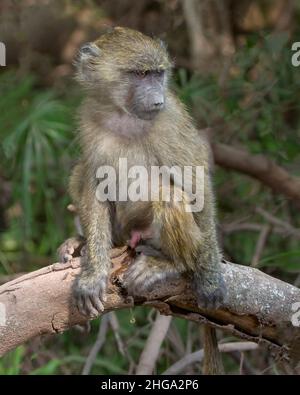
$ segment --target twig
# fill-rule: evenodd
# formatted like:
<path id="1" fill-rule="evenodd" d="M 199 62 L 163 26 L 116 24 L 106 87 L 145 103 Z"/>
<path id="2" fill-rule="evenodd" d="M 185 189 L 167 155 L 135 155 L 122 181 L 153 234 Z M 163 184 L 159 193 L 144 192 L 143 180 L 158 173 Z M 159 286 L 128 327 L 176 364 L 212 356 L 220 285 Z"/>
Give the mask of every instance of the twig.
<path id="1" fill-rule="evenodd" d="M 152 374 L 159 354 L 160 348 L 169 328 L 172 318 L 171 316 L 163 316 L 158 313 L 157 316 L 145 345 L 144 349 L 140 357 L 136 372 L 137 375 L 148 374 Z"/>
<path id="2" fill-rule="evenodd" d="M 234 222 L 232 223 L 222 223 L 221 226 L 222 232 L 226 233 L 224 234 L 229 234 L 235 232 L 246 231 L 261 232 L 264 226 L 264 225 L 257 223 L 245 223 L 247 222 L 242 223 L 238 222 L 239 223 Z"/>
<path id="3" fill-rule="evenodd" d="M 267 221 L 273 225 L 283 228 L 288 235 L 293 235 L 299 238 L 300 238 L 300 229 L 294 228 L 293 226 L 269 213 L 265 210 L 257 206 L 256 211 L 256 212 L 263 216 Z"/>
<path id="4" fill-rule="evenodd" d="M 193 338 L 192 334 L 193 334 L 192 330 L 192 326 L 195 325 L 191 322 L 188 322 L 187 333 L 187 338 L 186 343 L 185 354 L 188 354 L 192 352 Z"/>
<path id="5" fill-rule="evenodd" d="M 245 357 L 244 352 L 241 352 L 240 354 L 240 358 L 239 371 L 240 375 L 243 375 L 244 367 L 244 361 Z"/>
<path id="6" fill-rule="evenodd" d="M 101 349 L 106 339 L 107 331 L 108 329 L 109 315 L 104 315 L 101 320 L 101 322 L 98 333 L 97 339 L 90 352 L 86 360 L 84 367 L 82 371 L 82 375 L 88 375 L 90 372 L 99 352 Z"/>
<path id="7" fill-rule="evenodd" d="M 243 354 L 244 356 L 243 365 L 243 369 L 241 373 L 241 374 L 250 375 L 257 375 L 257 373 L 256 369 L 253 368 L 249 362 L 245 357 L 245 354 Z M 241 359 L 241 353 L 238 351 L 228 354 L 233 360 L 236 364 L 240 365 Z"/>
<path id="8" fill-rule="evenodd" d="M 109 323 L 112 329 L 116 342 L 118 350 L 122 356 L 126 358 L 129 363 L 129 370 L 128 374 L 132 374 L 132 371 L 133 373 L 135 367 L 135 363 L 129 352 L 128 348 L 125 345 L 120 335 L 120 327 L 118 319 L 116 313 L 112 311 L 108 313 L 109 319 Z"/>
<path id="9" fill-rule="evenodd" d="M 119 328 L 119 323 L 115 312 L 111 312 L 107 315 L 109 315 L 109 323 L 113 331 L 117 345 L 118 349 L 121 354 L 121 355 L 126 356 L 126 352 L 125 347 L 120 335 Z"/>
<path id="10" fill-rule="evenodd" d="M 256 245 L 255 251 L 251 262 L 251 266 L 253 267 L 257 267 L 258 265 L 265 246 L 269 235 L 271 230 L 272 229 L 270 225 L 264 225 L 259 235 Z"/>
<path id="11" fill-rule="evenodd" d="M 171 324 L 167 334 L 167 337 L 176 352 L 177 356 L 182 357 L 185 353 L 185 348 L 180 335 L 177 329 L 174 325 Z"/>
<path id="12" fill-rule="evenodd" d="M 181 372 L 188 366 L 194 363 L 201 362 L 204 356 L 204 351 L 201 349 L 184 357 L 178 361 L 161 374 L 164 375 L 173 375 L 177 374 Z M 224 352 L 228 353 L 236 351 L 241 351 L 254 350 L 258 348 L 258 344 L 251 342 L 234 342 L 230 343 L 220 344 L 218 346 L 220 352 Z"/>
<path id="13" fill-rule="evenodd" d="M 263 224 L 255 223 L 223 223 L 225 224 L 221 224 L 221 229 L 224 234 L 228 234 L 236 232 L 245 231 L 260 232 L 263 230 L 264 226 Z M 280 235 L 284 237 L 292 237 L 298 240 L 300 240 L 300 231 L 299 233 L 295 227 L 296 232 L 287 232 L 285 228 L 277 226 L 272 226 L 272 233 Z"/>

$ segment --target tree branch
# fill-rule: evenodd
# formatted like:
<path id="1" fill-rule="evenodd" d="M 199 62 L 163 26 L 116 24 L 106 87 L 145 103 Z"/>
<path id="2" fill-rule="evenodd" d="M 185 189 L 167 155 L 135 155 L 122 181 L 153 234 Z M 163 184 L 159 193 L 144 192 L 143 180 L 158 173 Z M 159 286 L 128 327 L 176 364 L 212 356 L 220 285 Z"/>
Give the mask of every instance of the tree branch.
<path id="1" fill-rule="evenodd" d="M 294 200 L 296 204 L 300 207 L 300 178 L 291 176 L 285 169 L 279 166 L 269 159 L 261 155 L 252 155 L 246 151 L 241 150 L 224 144 L 216 143 L 212 143 L 212 147 L 215 163 L 225 168 L 236 170 L 257 179 L 269 187 L 276 192 L 284 195 L 288 198 Z"/>
<path id="2" fill-rule="evenodd" d="M 134 298 L 126 296 L 126 292 L 122 287 L 122 275 L 131 259 L 126 248 L 112 250 L 112 270 L 105 312 L 140 305 L 155 307 L 163 314 L 176 316 L 200 323 L 207 323 L 215 327 L 228 331 L 232 334 L 246 340 L 266 344 L 279 355 L 298 363 L 300 356 L 300 328 L 292 325 L 292 304 L 300 301 L 300 289 L 267 275 L 254 268 L 228 263 L 222 263 L 221 268 L 228 291 L 226 305 L 221 309 L 215 311 L 198 308 L 189 283 L 183 278 L 172 282 L 159 284 L 150 292 Z M 80 272 L 80 258 L 75 258 L 68 264 L 57 263 L 20 277 L 1 286 L 0 291 L 0 356 L 17 346 L 38 335 L 59 333 L 75 325 L 84 323 L 87 319 L 80 315 L 72 299 L 72 287 L 75 276 Z"/>
<path id="3" fill-rule="evenodd" d="M 101 319 L 101 323 L 99 329 L 97 339 L 95 343 L 90 351 L 88 356 L 86 360 L 82 371 L 82 375 L 87 375 L 89 374 L 96 359 L 98 354 L 105 343 L 106 338 L 108 330 L 109 318 L 109 314 L 107 314 Z"/>
<path id="4" fill-rule="evenodd" d="M 149 336 L 147 340 L 144 348 L 140 356 L 139 362 L 136 371 L 136 375 L 151 375 L 155 367 L 156 362 L 159 356 L 160 349 L 163 342 L 167 334 L 172 318 L 171 316 L 163 316 L 158 313 L 158 314 L 150 332 Z"/>
<path id="5" fill-rule="evenodd" d="M 207 67 L 207 62 L 213 55 L 215 51 L 215 46 L 213 42 L 206 37 L 205 32 L 205 27 L 203 23 L 203 7 L 208 6 L 204 4 L 196 1 L 198 0 L 181 0 L 184 14 L 188 29 L 188 33 L 190 38 L 191 43 L 191 47 L 192 57 L 193 66 L 197 68 L 199 67 L 203 68 Z"/>
<path id="6" fill-rule="evenodd" d="M 204 355 L 204 350 L 202 349 L 197 351 L 196 351 L 185 356 L 175 363 L 162 373 L 162 375 L 174 375 L 179 374 L 187 367 L 192 364 L 202 362 Z M 229 342 L 231 343 L 217 344 L 220 352 L 228 353 L 237 351 L 242 352 L 251 350 L 255 350 L 259 347 L 256 343 L 252 342 Z"/>

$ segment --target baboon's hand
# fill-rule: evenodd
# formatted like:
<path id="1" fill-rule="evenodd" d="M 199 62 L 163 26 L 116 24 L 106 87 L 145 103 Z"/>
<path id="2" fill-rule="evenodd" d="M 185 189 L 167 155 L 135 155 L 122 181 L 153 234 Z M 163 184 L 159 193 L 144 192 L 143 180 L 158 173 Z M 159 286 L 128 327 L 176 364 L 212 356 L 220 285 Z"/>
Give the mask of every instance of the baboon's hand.
<path id="1" fill-rule="evenodd" d="M 199 307 L 210 309 L 216 309 L 220 307 L 226 300 L 226 287 L 221 273 L 217 270 L 212 270 L 204 268 L 194 274 L 193 285 L 197 296 L 197 300 Z"/>
<path id="2" fill-rule="evenodd" d="M 68 239 L 58 248 L 57 253 L 59 261 L 59 262 L 63 263 L 67 263 L 75 256 L 80 256 L 81 254 L 81 249 L 83 248 L 84 244 L 85 241 L 83 237 L 79 236 L 71 238 Z"/>
<path id="3" fill-rule="evenodd" d="M 104 310 L 103 302 L 107 301 L 106 300 L 106 290 L 107 286 L 108 274 L 107 270 L 103 270 L 96 273 L 91 271 L 87 269 L 83 269 L 82 273 L 78 277 L 74 285 L 74 294 L 79 312 L 84 315 L 89 316 L 87 317 L 97 316 L 103 312 Z"/>
<path id="4" fill-rule="evenodd" d="M 161 266 L 157 264 L 158 260 L 156 258 L 148 256 L 141 254 L 135 260 L 128 268 L 124 274 L 123 280 L 123 284 L 127 290 L 129 295 L 137 295 L 152 291 L 155 286 L 166 281 L 171 278 L 173 279 L 179 277 L 180 275 L 176 270 L 170 267 Z"/>

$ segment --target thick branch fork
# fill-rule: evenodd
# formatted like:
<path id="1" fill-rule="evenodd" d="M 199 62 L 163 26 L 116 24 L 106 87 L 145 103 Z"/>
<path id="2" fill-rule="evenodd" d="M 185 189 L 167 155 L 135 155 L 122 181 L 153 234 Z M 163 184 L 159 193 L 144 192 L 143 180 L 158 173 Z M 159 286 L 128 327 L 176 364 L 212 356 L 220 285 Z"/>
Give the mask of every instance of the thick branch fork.
<path id="1" fill-rule="evenodd" d="M 243 339 L 265 344 L 282 357 L 297 363 L 300 359 L 300 328 L 292 325 L 293 304 L 300 301 L 300 289 L 267 275 L 256 269 L 227 262 L 222 264 L 221 268 L 228 291 L 227 301 L 223 308 L 215 311 L 201 309 L 197 306 L 195 297 L 186 280 L 182 279 L 158 285 L 150 292 L 133 298 L 126 295 L 126 290 L 122 289 L 122 276 L 127 264 L 120 265 L 131 260 L 125 249 L 111 251 L 113 266 L 105 309 L 105 313 L 109 311 L 127 308 L 137 305 L 146 305 L 156 308 L 163 314 L 177 316 L 201 323 L 208 323 L 213 326 L 227 331 Z M 77 324 L 85 323 L 86 318 L 80 315 L 72 298 L 72 287 L 75 277 L 80 271 L 80 258 L 75 258 L 68 264 L 57 263 L 20 277 L 0 286 L 0 355 L 3 355 L 17 346 L 38 335 L 59 333 Z"/>

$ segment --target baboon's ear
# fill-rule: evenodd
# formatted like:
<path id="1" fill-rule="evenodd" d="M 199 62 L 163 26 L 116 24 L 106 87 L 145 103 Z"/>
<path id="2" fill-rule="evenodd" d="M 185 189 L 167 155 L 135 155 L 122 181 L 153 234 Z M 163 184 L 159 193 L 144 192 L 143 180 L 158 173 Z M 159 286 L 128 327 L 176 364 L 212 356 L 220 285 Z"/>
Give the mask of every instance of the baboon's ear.
<path id="1" fill-rule="evenodd" d="M 101 57 L 101 50 L 96 44 L 92 43 L 87 43 L 82 45 L 78 52 L 78 54 L 75 60 L 74 64 L 76 68 L 76 76 L 78 81 L 82 83 L 89 83 L 93 81 L 95 77 L 95 66 L 96 62 L 95 61 Z"/>
<path id="2" fill-rule="evenodd" d="M 94 43 L 85 43 L 84 46 L 83 44 L 79 50 L 79 54 L 78 54 L 80 59 L 78 60 L 86 60 L 90 58 L 97 57 L 99 57 L 101 54 L 100 48 Z"/>
<path id="3" fill-rule="evenodd" d="M 166 50 L 167 50 L 167 46 L 166 42 L 165 42 L 161 39 L 159 37 L 158 42 L 163 49 Z"/>

